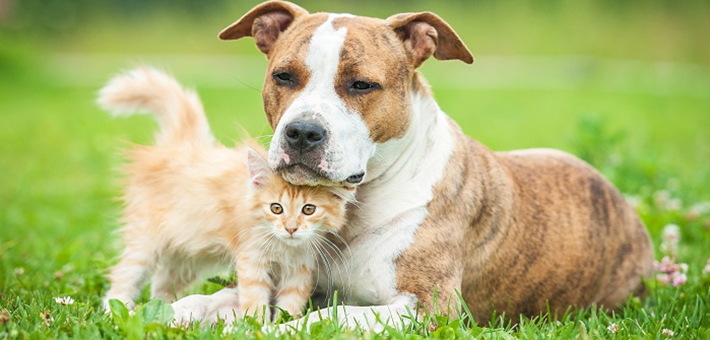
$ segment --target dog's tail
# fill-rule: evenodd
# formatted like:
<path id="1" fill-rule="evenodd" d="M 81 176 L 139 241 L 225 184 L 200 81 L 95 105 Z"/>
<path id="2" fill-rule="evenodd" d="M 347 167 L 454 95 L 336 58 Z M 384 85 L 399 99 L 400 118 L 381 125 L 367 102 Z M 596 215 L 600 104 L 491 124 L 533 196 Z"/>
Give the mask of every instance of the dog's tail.
<path id="1" fill-rule="evenodd" d="M 161 127 L 161 132 L 155 137 L 158 144 L 167 142 L 212 143 L 214 140 L 200 100 L 194 91 L 186 90 L 172 77 L 161 71 L 148 67 L 144 67 L 129 71 L 115 77 L 104 87 L 100 90 L 97 102 L 103 108 L 117 116 L 129 115 L 135 113 L 154 113 Z"/>

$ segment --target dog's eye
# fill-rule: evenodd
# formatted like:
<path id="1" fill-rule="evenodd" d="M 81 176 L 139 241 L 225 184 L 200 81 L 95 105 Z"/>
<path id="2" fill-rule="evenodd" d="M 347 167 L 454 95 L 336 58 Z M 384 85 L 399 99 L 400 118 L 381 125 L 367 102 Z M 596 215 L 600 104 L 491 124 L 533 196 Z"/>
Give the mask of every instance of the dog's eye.
<path id="1" fill-rule="evenodd" d="M 374 84 L 365 82 L 363 81 L 357 81 L 352 84 L 352 88 L 358 90 L 366 90 L 370 89 L 374 87 Z"/>
<path id="2" fill-rule="evenodd" d="M 315 206 L 310 204 L 306 204 L 302 209 L 303 214 L 307 215 L 311 215 L 315 212 L 316 208 Z"/>
<path id="3" fill-rule="evenodd" d="M 277 214 L 277 215 L 283 213 L 283 209 L 281 205 L 277 203 L 272 203 L 270 207 L 272 213 Z"/>
<path id="4" fill-rule="evenodd" d="M 290 85 L 294 82 L 294 78 L 290 73 L 286 72 L 279 72 L 272 74 L 275 79 L 277 83 L 284 85 Z"/>
<path id="5" fill-rule="evenodd" d="M 380 88 L 379 84 L 374 83 L 370 83 L 365 81 L 356 81 L 352 83 L 350 87 L 353 92 L 358 93 L 367 93 Z"/>

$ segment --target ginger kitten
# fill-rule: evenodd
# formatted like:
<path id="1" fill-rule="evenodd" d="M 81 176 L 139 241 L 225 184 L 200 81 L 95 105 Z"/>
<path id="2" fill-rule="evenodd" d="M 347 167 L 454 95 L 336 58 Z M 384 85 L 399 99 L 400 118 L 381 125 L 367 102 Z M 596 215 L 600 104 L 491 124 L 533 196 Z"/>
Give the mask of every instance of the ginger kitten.
<path id="1" fill-rule="evenodd" d="M 329 233 L 337 233 L 345 221 L 345 206 L 353 191 L 336 188 L 293 186 L 284 181 L 280 175 L 271 171 L 264 157 L 267 151 L 257 145 L 243 145 L 233 150 L 216 142 L 211 132 L 199 99 L 194 92 L 184 90 L 175 79 L 154 69 L 137 69 L 117 77 L 101 90 L 98 103 L 118 116 L 138 111 L 154 112 L 160 124 L 155 145 L 135 147 L 127 151 L 129 162 L 125 167 L 126 178 L 122 232 L 125 246 L 118 263 L 109 273 L 110 288 L 104 300 L 117 299 L 132 306 L 146 280 L 152 275 L 151 297 L 169 301 L 175 299 L 210 268 L 235 265 L 238 276 L 239 317 L 246 313 L 270 319 L 269 300 L 275 295 L 276 306 L 299 316 L 314 286 L 314 271 L 317 265 L 317 242 L 328 242 L 325 237 Z"/>

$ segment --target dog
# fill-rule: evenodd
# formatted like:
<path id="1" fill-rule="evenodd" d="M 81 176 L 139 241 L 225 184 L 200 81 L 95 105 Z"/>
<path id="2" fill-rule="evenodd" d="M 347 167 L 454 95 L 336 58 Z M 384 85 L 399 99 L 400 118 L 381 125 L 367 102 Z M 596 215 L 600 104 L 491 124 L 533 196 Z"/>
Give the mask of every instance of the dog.
<path id="1" fill-rule="evenodd" d="M 460 294 L 477 323 L 487 322 L 493 313 L 515 320 L 520 315 L 537 316 L 549 309 L 553 314 L 597 304 L 613 310 L 632 294 L 644 294 L 643 278 L 652 275 L 653 250 L 645 225 L 615 187 L 588 164 L 567 153 L 546 148 L 495 153 L 463 134 L 459 126 L 440 109 L 417 68 L 430 57 L 474 63 L 474 56 L 446 21 L 432 13 L 401 13 L 383 20 L 346 14 L 314 13 L 288 2 L 272 1 L 260 4 L 218 34 L 223 41 L 251 37 L 269 61 L 262 93 L 266 117 L 274 132 L 269 151 L 268 164 L 292 184 L 357 186 L 358 206 L 348 210 L 348 225 L 342 233 L 342 246 L 351 256 L 333 259 L 333 266 L 346 272 L 346 276 L 331 275 L 336 287 L 345 294 L 346 305 L 315 312 L 307 319 L 309 324 L 325 316 L 337 316 L 338 322 L 383 329 L 375 319 L 376 313 L 384 323 L 396 324 L 401 316 L 419 309 L 456 316 Z M 178 320 L 213 318 L 234 309 L 231 287 L 210 296 L 200 295 L 186 297 L 173 305 Z"/>

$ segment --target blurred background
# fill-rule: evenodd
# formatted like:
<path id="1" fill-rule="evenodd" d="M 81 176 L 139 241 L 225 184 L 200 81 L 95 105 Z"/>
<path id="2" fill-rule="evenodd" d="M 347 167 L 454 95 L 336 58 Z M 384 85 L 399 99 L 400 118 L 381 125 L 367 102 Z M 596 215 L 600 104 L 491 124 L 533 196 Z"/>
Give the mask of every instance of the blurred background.
<path id="1" fill-rule="evenodd" d="M 687 240 L 699 246 L 708 240 L 707 206 L 699 205 L 710 197 L 710 0 L 667 1 L 663 0 L 431 1 L 318 1 L 295 1 L 310 11 L 346 12 L 383 18 L 399 12 L 434 11 L 451 24 L 477 58 L 475 64 L 430 60 L 421 68 L 442 108 L 458 122 L 467 134 L 496 150 L 551 146 L 571 152 L 594 164 L 623 191 L 636 206 L 655 237 L 666 223 L 681 223 Z M 214 131 L 220 140 L 231 145 L 242 125 L 254 136 L 270 134 L 262 109 L 260 91 L 267 62 L 249 38 L 234 42 L 219 41 L 216 33 L 255 6 L 256 1 L 132 0 L 0 0 L 0 269 L 7 273 L 19 266 L 50 273 L 56 270 L 79 273 L 85 291 L 102 290 L 101 270 L 117 252 L 110 232 L 118 227 L 120 177 L 115 168 L 122 162 L 119 150 L 131 142 L 150 143 L 155 126 L 149 116 L 114 120 L 94 105 L 96 92 L 113 74 L 135 65 L 151 64 L 173 72 L 182 83 L 196 88 L 202 97 Z M 0 286 L 11 284 L 10 275 L 1 275 Z M 695 247 L 693 253 L 707 253 L 706 247 Z"/>

